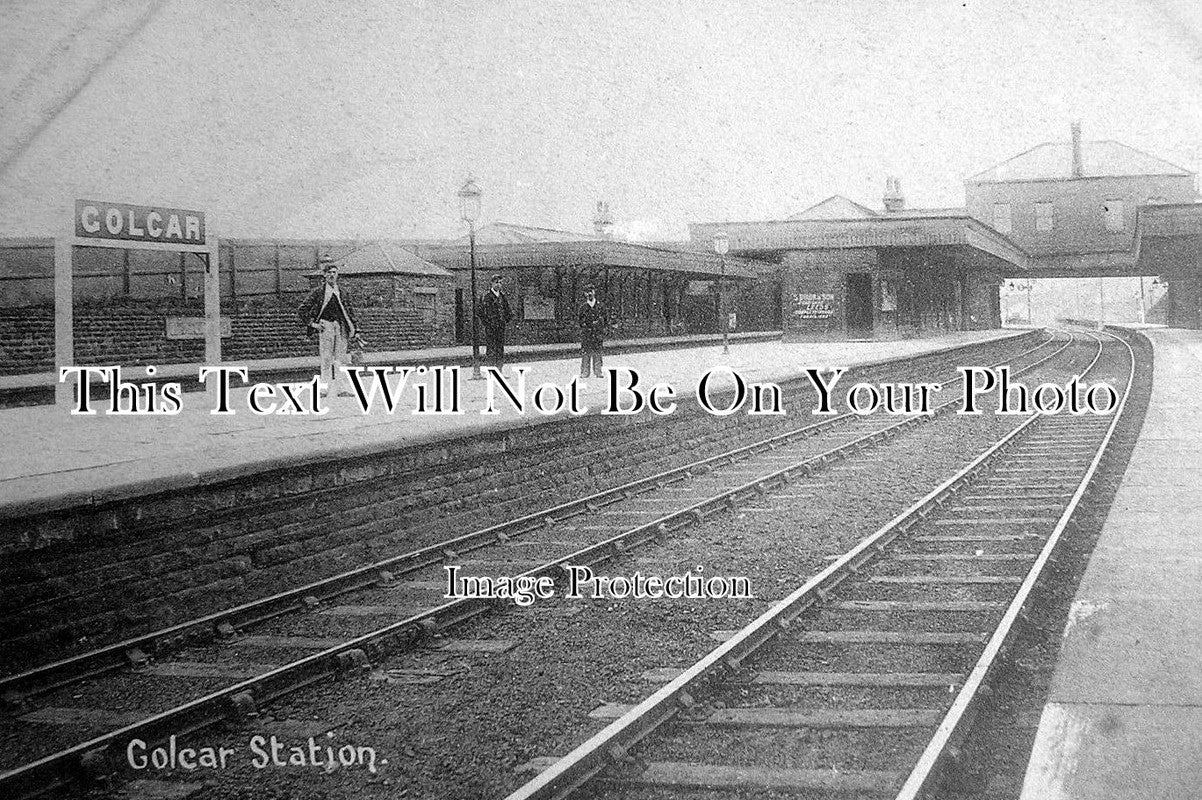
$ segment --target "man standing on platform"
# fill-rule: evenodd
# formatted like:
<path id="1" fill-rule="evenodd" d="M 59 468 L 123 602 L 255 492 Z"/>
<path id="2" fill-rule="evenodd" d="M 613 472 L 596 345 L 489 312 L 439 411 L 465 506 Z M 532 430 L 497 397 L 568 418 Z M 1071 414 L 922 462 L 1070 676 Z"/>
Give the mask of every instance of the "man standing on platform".
<path id="1" fill-rule="evenodd" d="M 587 378 L 591 376 L 602 377 L 602 354 L 605 332 L 609 324 L 608 312 L 605 306 L 597 300 L 595 286 L 587 285 L 585 291 L 585 300 L 579 307 L 578 317 L 582 342 L 582 354 L 580 368 L 580 378 Z"/>
<path id="2" fill-rule="evenodd" d="M 504 335 L 505 327 L 513 317 L 508 300 L 502 292 L 502 275 L 496 274 L 492 276 L 490 290 L 486 292 L 480 302 L 478 314 L 484 328 L 486 349 L 485 362 L 499 369 L 503 368 L 504 354 Z"/>
<path id="3" fill-rule="evenodd" d="M 357 331 L 350 300 L 338 285 L 338 267 L 330 256 L 322 255 L 318 263 L 323 274 L 324 282 L 310 293 L 299 309 L 300 318 L 306 326 L 310 336 L 317 335 L 321 365 L 321 378 L 330 387 L 344 387 L 341 367 L 347 363 L 348 344 L 356 337 Z M 349 390 L 344 388 L 336 393 L 340 396 L 352 396 Z"/>

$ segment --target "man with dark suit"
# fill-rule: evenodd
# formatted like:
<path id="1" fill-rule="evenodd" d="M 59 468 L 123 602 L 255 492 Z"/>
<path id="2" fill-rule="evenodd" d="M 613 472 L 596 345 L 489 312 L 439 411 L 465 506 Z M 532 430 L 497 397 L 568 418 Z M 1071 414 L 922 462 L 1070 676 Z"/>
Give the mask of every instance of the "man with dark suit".
<path id="1" fill-rule="evenodd" d="M 591 374 L 602 378 L 602 351 L 606 329 L 609 324 L 608 312 L 605 306 L 597 300 L 594 286 L 588 285 L 585 290 L 585 301 L 579 306 L 578 317 L 582 342 L 582 353 L 579 377 L 588 378 Z"/>
<path id="2" fill-rule="evenodd" d="M 499 369 L 503 368 L 504 354 L 504 328 L 512 319 L 513 315 L 506 296 L 502 292 L 502 275 L 496 274 L 492 276 L 490 290 L 483 295 L 479 305 L 478 316 L 484 328 L 486 349 L 485 362 Z"/>
<path id="3" fill-rule="evenodd" d="M 317 335 L 321 362 L 321 378 L 330 387 L 343 387 L 338 396 L 351 396 L 350 391 L 344 387 L 341 367 L 347 363 L 348 344 L 356 337 L 357 331 L 351 303 L 345 292 L 341 291 L 338 285 L 338 267 L 330 256 L 324 254 L 319 260 L 319 267 L 323 273 L 324 282 L 310 293 L 300 307 L 299 315 L 310 336 Z"/>

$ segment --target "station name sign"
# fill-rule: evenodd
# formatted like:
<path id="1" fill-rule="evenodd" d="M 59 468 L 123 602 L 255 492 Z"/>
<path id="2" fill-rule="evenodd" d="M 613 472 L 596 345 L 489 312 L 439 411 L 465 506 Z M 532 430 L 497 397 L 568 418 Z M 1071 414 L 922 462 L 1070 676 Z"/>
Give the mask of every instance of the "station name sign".
<path id="1" fill-rule="evenodd" d="M 82 238 L 204 246 L 206 243 L 205 215 L 199 211 L 86 200 L 75 200 L 75 236 Z"/>

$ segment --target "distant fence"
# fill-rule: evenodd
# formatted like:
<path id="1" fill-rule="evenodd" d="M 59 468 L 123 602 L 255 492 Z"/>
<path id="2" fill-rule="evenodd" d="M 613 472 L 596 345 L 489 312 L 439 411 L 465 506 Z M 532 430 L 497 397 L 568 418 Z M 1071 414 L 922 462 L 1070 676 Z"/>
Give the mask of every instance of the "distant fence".
<path id="1" fill-rule="evenodd" d="M 200 362 L 204 355 L 203 337 L 188 333 L 203 325 L 204 258 L 188 253 L 78 247 L 73 252 L 73 345 L 76 364 L 167 364 Z M 297 308 L 309 287 L 320 253 L 339 259 L 357 248 L 351 242 L 242 241 L 224 240 L 220 250 L 220 278 L 223 354 L 227 359 L 262 359 L 313 355 L 317 345 L 299 319 Z M 54 244 L 52 239 L 0 240 L 0 376 L 48 371 L 54 366 Z M 365 339 L 377 350 L 402 350 L 454 344 L 455 327 L 455 290 L 450 276 L 347 274 L 343 283 L 353 297 Z"/>
<path id="2" fill-rule="evenodd" d="M 204 259 L 196 254 L 102 248 L 76 247 L 73 255 L 75 301 L 82 303 L 105 303 L 120 299 L 193 301 L 203 299 Z M 337 259 L 357 249 L 357 243 L 275 242 L 226 240 L 220 247 L 220 295 L 225 299 L 279 296 L 308 289 L 308 274 L 316 270 L 318 256 L 327 253 Z M 52 239 L 0 240 L 0 308 L 52 305 L 54 298 L 54 245 Z"/>

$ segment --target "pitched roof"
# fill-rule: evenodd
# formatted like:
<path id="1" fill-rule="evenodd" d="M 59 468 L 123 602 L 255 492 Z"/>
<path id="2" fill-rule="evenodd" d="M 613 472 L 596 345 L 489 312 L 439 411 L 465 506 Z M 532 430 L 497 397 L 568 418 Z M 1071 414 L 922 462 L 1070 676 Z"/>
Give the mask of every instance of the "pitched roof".
<path id="1" fill-rule="evenodd" d="M 418 275 L 448 277 L 452 277 L 451 273 L 442 267 L 419 258 L 411 252 L 393 242 L 372 242 L 335 261 L 341 274 L 369 274 L 373 273 Z"/>
<path id="2" fill-rule="evenodd" d="M 539 242 L 567 242 L 601 240 L 601 237 L 589 234 L 582 234 L 566 231 L 500 222 L 496 222 L 482 227 L 476 231 L 476 242 L 481 245 L 496 244 L 519 244 Z M 470 238 L 466 235 L 454 241 L 458 243 L 467 244 Z"/>
<path id="3" fill-rule="evenodd" d="M 1192 175 L 1186 169 L 1118 142 L 1108 141 L 1082 142 L 1083 177 L 1135 176 L 1140 175 Z M 1068 179 L 1072 177 L 1072 146 L 1069 141 L 1042 144 L 969 178 L 967 182 L 1001 182 L 1008 181 Z"/>
<path id="4" fill-rule="evenodd" d="M 823 219 L 858 219 L 881 216 L 881 215 L 869 208 L 841 195 L 833 195 L 828 198 L 788 218 L 792 220 Z"/>
<path id="5" fill-rule="evenodd" d="M 477 245 L 477 269 L 501 270 L 514 268 L 545 267 L 588 270 L 623 268 L 682 273 L 701 278 L 717 277 L 724 273 L 729 278 L 754 278 L 761 263 L 733 256 L 722 257 L 707 248 L 681 247 L 652 247 L 644 244 L 596 238 L 578 241 L 544 241 Z M 421 247 L 421 255 L 452 270 L 467 270 L 471 266 L 469 248 L 464 244 Z"/>

